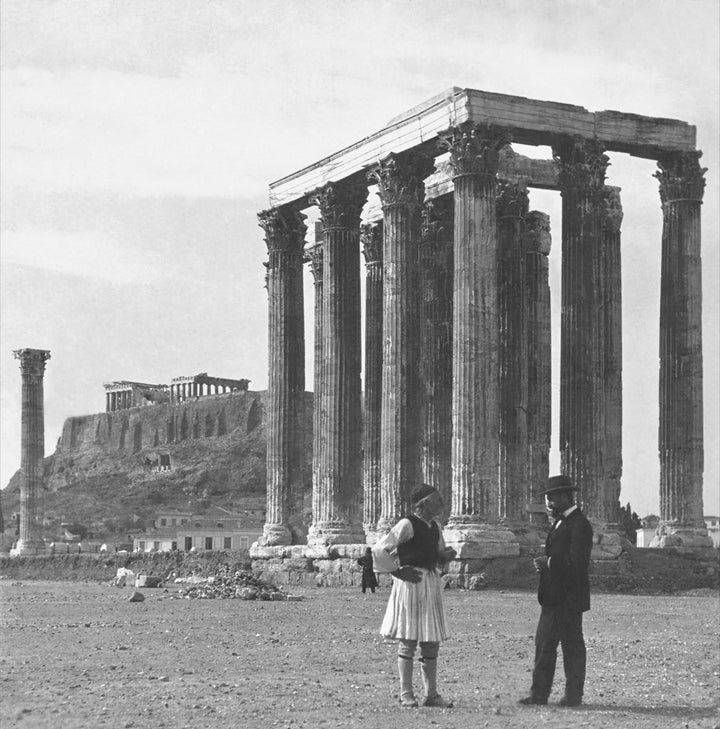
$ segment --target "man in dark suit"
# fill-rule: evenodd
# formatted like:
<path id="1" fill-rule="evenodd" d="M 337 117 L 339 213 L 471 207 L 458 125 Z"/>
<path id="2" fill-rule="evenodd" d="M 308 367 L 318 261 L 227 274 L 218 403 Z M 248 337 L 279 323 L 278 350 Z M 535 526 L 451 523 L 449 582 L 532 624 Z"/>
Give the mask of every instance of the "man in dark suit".
<path id="1" fill-rule="evenodd" d="M 559 702 L 561 706 L 579 706 L 582 701 L 586 667 L 586 650 L 582 627 L 582 614 L 590 608 L 590 596 L 588 570 L 592 546 L 592 527 L 575 503 L 575 493 L 578 489 L 567 476 L 556 476 L 549 479 L 548 487 L 544 492 L 547 509 L 555 520 L 546 540 L 545 556 L 534 559 L 535 569 L 540 575 L 538 594 L 541 611 L 535 638 L 535 661 L 530 695 L 518 702 L 525 705 L 546 704 L 552 687 L 556 663 L 558 643 L 562 646 L 564 671 L 566 679 L 565 694 Z"/>

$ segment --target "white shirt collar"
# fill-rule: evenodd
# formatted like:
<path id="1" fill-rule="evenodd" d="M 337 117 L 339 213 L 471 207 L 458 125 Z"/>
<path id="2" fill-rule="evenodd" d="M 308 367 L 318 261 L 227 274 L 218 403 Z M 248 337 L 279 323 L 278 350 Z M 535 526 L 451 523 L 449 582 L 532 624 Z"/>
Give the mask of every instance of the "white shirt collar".
<path id="1" fill-rule="evenodd" d="M 563 512 L 562 519 L 566 518 L 571 513 L 578 508 L 577 505 L 573 505 L 567 509 Z"/>

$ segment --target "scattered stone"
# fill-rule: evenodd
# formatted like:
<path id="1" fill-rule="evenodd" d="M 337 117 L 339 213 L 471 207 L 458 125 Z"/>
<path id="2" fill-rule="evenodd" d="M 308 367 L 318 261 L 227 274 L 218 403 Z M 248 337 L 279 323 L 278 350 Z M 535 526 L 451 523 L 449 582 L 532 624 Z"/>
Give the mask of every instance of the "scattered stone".
<path id="1" fill-rule="evenodd" d="M 145 599 L 144 595 L 140 592 L 138 591 L 134 591 L 130 597 L 129 600 L 131 602 L 141 602 L 145 600 Z"/>
<path id="2" fill-rule="evenodd" d="M 204 578 L 203 582 L 190 585 L 178 591 L 177 596 L 188 599 L 231 599 L 254 600 L 283 601 L 288 600 L 288 595 L 279 587 L 258 577 L 254 573 L 247 571 L 239 571 L 231 572 L 228 567 L 222 566 L 216 573 Z"/>

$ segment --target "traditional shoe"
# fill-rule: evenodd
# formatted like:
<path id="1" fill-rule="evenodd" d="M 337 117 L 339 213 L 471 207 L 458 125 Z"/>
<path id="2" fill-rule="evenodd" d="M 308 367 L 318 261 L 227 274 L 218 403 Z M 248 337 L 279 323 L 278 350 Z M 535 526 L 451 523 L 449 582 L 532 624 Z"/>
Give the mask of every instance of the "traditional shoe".
<path id="1" fill-rule="evenodd" d="M 437 694 L 434 696 L 430 696 L 423 699 L 422 705 L 426 707 L 449 708 L 453 708 L 453 702 L 448 700 L 444 698 L 441 695 Z"/>
<path id="2" fill-rule="evenodd" d="M 547 705 L 547 698 L 543 698 L 531 695 L 518 700 L 518 704 L 525 705 Z"/>
<path id="3" fill-rule="evenodd" d="M 401 707 L 408 708 L 417 708 L 418 704 L 417 700 L 413 694 L 410 693 L 401 695 L 400 700 Z"/>
<path id="4" fill-rule="evenodd" d="M 567 707 L 576 707 L 581 705 L 582 701 L 582 697 L 569 696 L 565 695 L 558 702 L 560 706 Z"/>

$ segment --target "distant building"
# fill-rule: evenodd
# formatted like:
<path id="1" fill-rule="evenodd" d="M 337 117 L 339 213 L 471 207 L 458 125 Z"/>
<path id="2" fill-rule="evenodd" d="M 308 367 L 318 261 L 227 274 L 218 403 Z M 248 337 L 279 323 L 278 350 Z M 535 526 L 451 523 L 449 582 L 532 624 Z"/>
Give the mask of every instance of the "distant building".
<path id="1" fill-rule="evenodd" d="M 639 548 L 648 548 L 654 538 L 660 521 L 658 516 L 651 515 L 642 519 L 642 527 L 636 530 L 636 546 Z M 720 517 L 716 516 L 703 516 L 705 524 L 714 546 L 716 548 L 720 547 Z"/>
<path id="2" fill-rule="evenodd" d="M 153 531 L 135 535 L 133 542 L 134 551 L 144 552 L 177 550 L 181 551 L 202 550 L 246 550 L 263 534 L 264 510 L 258 509 L 255 514 L 253 508 L 243 513 L 234 512 L 218 507 L 213 507 L 201 516 L 190 512 L 170 511 L 160 513 L 154 523 L 155 527 Z"/>

